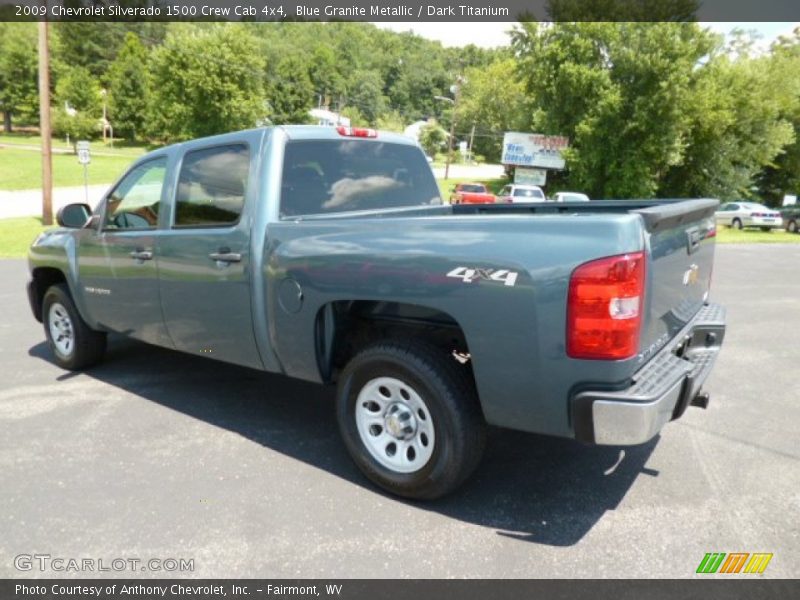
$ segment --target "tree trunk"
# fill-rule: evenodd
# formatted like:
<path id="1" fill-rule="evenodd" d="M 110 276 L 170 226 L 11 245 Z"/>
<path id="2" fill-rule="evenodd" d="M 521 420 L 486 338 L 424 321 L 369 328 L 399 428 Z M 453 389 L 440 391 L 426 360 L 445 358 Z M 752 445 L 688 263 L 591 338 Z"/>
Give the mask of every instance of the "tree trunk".
<path id="1" fill-rule="evenodd" d="M 6 110 L 4 113 L 4 133 L 12 133 L 12 114 L 10 110 Z"/>

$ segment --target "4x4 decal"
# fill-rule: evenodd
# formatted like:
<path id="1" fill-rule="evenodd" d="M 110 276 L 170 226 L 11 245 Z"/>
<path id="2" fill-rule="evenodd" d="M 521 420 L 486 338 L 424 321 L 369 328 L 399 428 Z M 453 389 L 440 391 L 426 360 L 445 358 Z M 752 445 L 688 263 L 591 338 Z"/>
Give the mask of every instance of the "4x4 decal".
<path id="1" fill-rule="evenodd" d="M 506 269 L 476 268 L 472 268 L 460 266 L 447 273 L 447 277 L 451 277 L 459 279 L 466 283 L 471 283 L 479 280 L 483 280 L 502 283 L 507 286 L 514 286 L 518 276 L 517 272 Z"/>

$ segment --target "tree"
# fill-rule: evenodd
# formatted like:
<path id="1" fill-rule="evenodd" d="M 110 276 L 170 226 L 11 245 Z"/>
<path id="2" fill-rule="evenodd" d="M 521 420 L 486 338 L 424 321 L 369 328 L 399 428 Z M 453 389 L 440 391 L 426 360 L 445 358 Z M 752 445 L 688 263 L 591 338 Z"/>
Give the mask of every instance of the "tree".
<path id="1" fill-rule="evenodd" d="M 27 23 L 0 23 L 0 109 L 4 114 L 4 130 L 10 133 L 14 114 L 29 120 L 37 120 L 38 100 L 37 73 L 37 33 L 35 24 Z"/>
<path id="2" fill-rule="evenodd" d="M 61 76 L 56 86 L 55 95 L 56 104 L 63 108 L 67 105 L 79 112 L 90 114 L 96 118 L 100 118 L 100 110 L 101 102 L 100 87 L 97 81 L 91 74 L 89 70 L 82 67 L 73 67 Z"/>
<path id="3" fill-rule="evenodd" d="M 97 118 L 82 112 L 69 113 L 62 107 L 56 107 L 53 112 L 52 131 L 54 136 L 63 137 L 68 137 L 73 147 L 73 151 L 77 152 L 77 142 L 81 140 L 88 140 L 96 138 L 100 132 L 100 123 Z"/>
<path id="4" fill-rule="evenodd" d="M 308 112 L 314 104 L 314 91 L 308 73 L 306 64 L 300 59 L 290 54 L 282 58 L 275 66 L 273 72 L 268 75 L 266 81 L 268 92 L 269 118 L 273 123 L 278 124 L 307 123 L 309 119 Z"/>
<path id="5" fill-rule="evenodd" d="M 110 92 L 110 119 L 116 131 L 135 138 L 144 131 L 147 112 L 150 108 L 151 82 L 148 66 L 148 51 L 135 33 L 128 33 L 117 57 L 111 65 L 108 76 Z"/>
<path id="6" fill-rule="evenodd" d="M 387 111 L 387 103 L 382 91 L 383 83 L 378 73 L 372 71 L 362 70 L 353 73 L 348 91 L 346 105 L 357 108 L 367 124 L 374 125 L 380 115 Z"/>
<path id="7" fill-rule="evenodd" d="M 531 122 L 533 110 L 523 84 L 517 72 L 517 65 L 515 59 L 506 57 L 482 67 L 468 69 L 465 73 L 465 81 L 462 86 L 458 112 L 458 122 L 465 132 L 475 125 L 476 135 L 473 148 L 475 152 L 492 161 L 499 161 L 502 149 L 502 139 L 505 131 L 526 131 Z"/>
<path id="8" fill-rule="evenodd" d="M 779 205 L 784 195 L 800 193 L 800 28 L 796 28 L 791 36 L 783 37 L 774 44 L 769 62 L 769 81 L 765 91 L 773 95 L 779 106 L 780 115 L 793 127 L 794 141 L 784 147 L 783 151 L 755 178 L 763 198 L 774 205 Z"/>
<path id="9" fill-rule="evenodd" d="M 178 28 L 168 35 L 163 45 L 156 49 L 152 57 L 153 94 L 152 109 L 148 114 L 148 128 L 152 137 L 165 141 L 189 139 L 252 127 L 266 116 L 263 76 L 265 65 L 262 56 L 252 50 L 259 45 L 241 24 L 207 29 L 191 26 Z"/>
<path id="10" fill-rule="evenodd" d="M 686 107 L 689 126 L 681 161 L 670 169 L 662 184 L 662 195 L 681 197 L 711 196 L 723 199 L 749 198 L 755 194 L 753 188 L 758 173 L 775 159 L 785 146 L 793 141 L 794 133 L 791 124 L 781 117 L 779 98 L 770 82 L 768 58 L 753 59 L 741 57 L 734 61 L 724 55 L 715 58 L 696 74 L 697 80 Z"/>
<path id="11" fill-rule="evenodd" d="M 448 134 L 436 121 L 431 121 L 420 129 L 419 138 L 419 142 L 422 147 L 429 156 L 434 157 L 442 149 L 448 138 Z"/>
<path id="12" fill-rule="evenodd" d="M 690 124 L 687 112 L 694 72 L 713 47 L 715 38 L 694 23 L 558 23 L 546 26 L 525 22 L 515 36 L 515 48 L 520 57 L 520 70 L 527 89 L 539 108 L 531 126 L 542 133 L 566 135 L 571 139 L 571 147 L 567 152 L 570 185 L 595 197 L 651 197 L 656 194 L 667 170 L 681 162 Z"/>

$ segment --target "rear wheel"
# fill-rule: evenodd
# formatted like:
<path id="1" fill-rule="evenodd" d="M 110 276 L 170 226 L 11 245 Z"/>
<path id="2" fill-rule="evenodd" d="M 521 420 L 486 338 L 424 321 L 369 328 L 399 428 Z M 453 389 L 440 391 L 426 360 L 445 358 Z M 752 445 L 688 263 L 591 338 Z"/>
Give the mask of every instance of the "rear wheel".
<path id="1" fill-rule="evenodd" d="M 393 494 L 413 499 L 434 499 L 449 493 L 466 480 L 480 461 L 485 445 L 485 425 L 469 372 L 445 353 L 425 344 L 399 341 L 379 343 L 368 347 L 352 359 L 343 372 L 339 382 L 337 401 L 338 424 L 346 446 L 356 464 L 371 481 Z"/>
<path id="2" fill-rule="evenodd" d="M 71 370 L 79 370 L 95 364 L 101 360 L 105 352 L 106 344 L 106 334 L 92 329 L 83 321 L 75 306 L 65 285 L 59 284 L 50 287 L 45 293 L 42 304 L 42 319 L 48 344 L 58 365 L 63 368 Z"/>
<path id="3" fill-rule="evenodd" d="M 798 233 L 798 225 L 796 220 L 790 220 L 786 226 L 786 230 L 791 233 Z"/>
<path id="4" fill-rule="evenodd" d="M 737 218 L 732 221 L 732 225 L 731 226 L 736 229 L 741 230 L 743 227 L 742 223 L 740 219 Z"/>

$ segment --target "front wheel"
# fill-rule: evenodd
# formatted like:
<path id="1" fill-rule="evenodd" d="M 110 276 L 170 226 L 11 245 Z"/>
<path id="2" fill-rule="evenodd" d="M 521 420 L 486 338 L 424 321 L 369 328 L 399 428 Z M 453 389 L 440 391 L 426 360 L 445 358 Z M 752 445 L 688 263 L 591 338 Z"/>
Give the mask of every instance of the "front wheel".
<path id="1" fill-rule="evenodd" d="M 340 431 L 350 455 L 365 475 L 380 487 L 396 495 L 416 499 L 434 499 L 449 493 L 465 481 L 478 465 L 485 446 L 485 425 L 469 372 L 445 353 L 425 344 L 413 342 L 383 342 L 367 347 L 349 362 L 340 378 L 337 397 L 337 415 Z"/>
<path id="2" fill-rule="evenodd" d="M 65 285 L 59 284 L 50 287 L 45 293 L 42 304 L 42 315 L 46 338 L 56 362 L 60 367 L 71 370 L 79 370 L 99 362 L 105 353 L 106 345 L 106 334 L 92 329 L 83 321 Z"/>
<path id="3" fill-rule="evenodd" d="M 732 221 L 732 225 L 731 225 L 734 229 L 741 230 L 742 230 L 743 226 L 743 225 L 740 219 L 737 218 Z"/>

